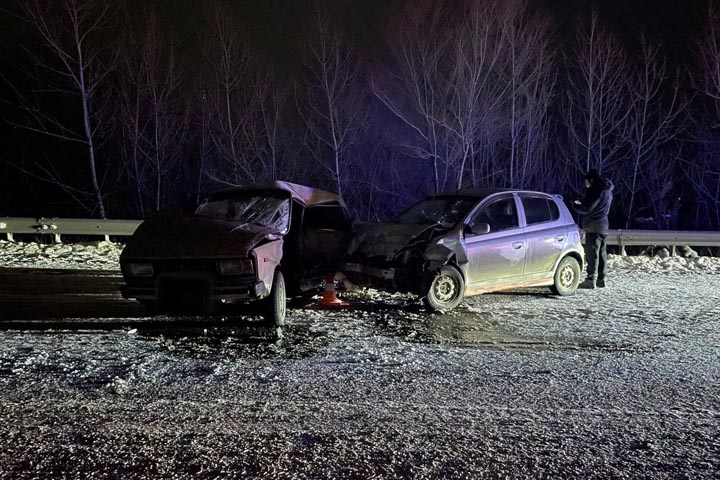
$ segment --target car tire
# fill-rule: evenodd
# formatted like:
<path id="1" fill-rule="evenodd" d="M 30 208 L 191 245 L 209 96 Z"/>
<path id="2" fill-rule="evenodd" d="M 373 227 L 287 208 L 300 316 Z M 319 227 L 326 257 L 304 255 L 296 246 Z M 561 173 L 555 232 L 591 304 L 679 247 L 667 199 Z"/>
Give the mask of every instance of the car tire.
<path id="1" fill-rule="evenodd" d="M 552 292 L 557 295 L 564 296 L 572 295 L 577 289 L 580 282 L 581 273 L 579 264 L 575 258 L 568 256 L 560 260 L 554 276 L 554 283 L 551 287 Z"/>
<path id="2" fill-rule="evenodd" d="M 268 297 L 264 300 L 265 304 L 263 310 L 263 316 L 268 326 L 281 327 L 285 326 L 286 318 L 287 304 L 286 289 L 283 275 L 280 270 L 276 270 L 274 276 L 270 293 Z"/>
<path id="3" fill-rule="evenodd" d="M 424 300 L 427 306 L 431 309 L 438 312 L 443 312 L 457 307 L 464 299 L 465 282 L 463 277 L 458 269 L 450 265 L 446 265 L 432 275 L 426 283 L 425 295 Z"/>

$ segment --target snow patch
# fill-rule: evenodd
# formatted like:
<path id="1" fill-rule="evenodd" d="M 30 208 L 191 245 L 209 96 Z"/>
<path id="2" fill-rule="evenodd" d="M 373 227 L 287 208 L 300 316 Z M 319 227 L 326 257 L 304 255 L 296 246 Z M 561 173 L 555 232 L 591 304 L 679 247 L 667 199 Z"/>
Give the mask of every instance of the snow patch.
<path id="1" fill-rule="evenodd" d="M 104 270 L 119 270 L 119 257 L 122 251 L 123 245 L 105 241 L 75 244 L 41 244 L 33 242 L 13 242 L 0 240 L 0 267 L 17 268 L 42 268 L 65 269 Z"/>

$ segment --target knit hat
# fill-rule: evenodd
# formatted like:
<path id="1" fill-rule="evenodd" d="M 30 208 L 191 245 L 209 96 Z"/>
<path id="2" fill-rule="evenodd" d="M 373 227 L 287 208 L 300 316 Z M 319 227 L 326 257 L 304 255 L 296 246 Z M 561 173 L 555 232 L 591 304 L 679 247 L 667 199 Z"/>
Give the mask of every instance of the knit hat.
<path id="1" fill-rule="evenodd" d="M 601 177 L 599 173 L 596 169 L 590 169 L 585 176 L 585 179 L 590 181 L 591 183 L 595 183 L 601 179 Z"/>

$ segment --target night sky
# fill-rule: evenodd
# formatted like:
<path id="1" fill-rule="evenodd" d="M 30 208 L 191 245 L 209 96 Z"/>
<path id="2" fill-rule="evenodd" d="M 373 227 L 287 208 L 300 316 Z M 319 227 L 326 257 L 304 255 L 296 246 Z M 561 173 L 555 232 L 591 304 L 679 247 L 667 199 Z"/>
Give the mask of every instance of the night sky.
<path id="1" fill-rule="evenodd" d="M 557 40 L 560 44 L 569 45 L 579 20 L 594 10 L 599 13 L 603 27 L 624 38 L 628 47 L 636 46 L 642 32 L 663 45 L 669 57 L 678 61 L 687 60 L 703 22 L 708 3 L 703 0 L 596 0 L 592 1 L 570 0 L 529 0 L 531 8 L 548 13 L 556 20 L 558 27 Z M 303 25 L 311 11 L 306 0 L 236 0 L 232 2 L 243 28 L 257 46 L 276 64 L 292 71 L 299 66 L 301 41 L 303 33 Z M 394 10 L 404 5 L 407 0 L 334 0 L 318 2 L 342 22 L 348 38 L 368 60 L 382 59 L 384 55 L 381 33 L 385 19 Z M 161 18 L 165 18 L 177 35 L 181 49 L 191 55 L 197 53 L 200 21 L 204 0 L 126 0 L 127 8 L 137 10 L 154 5 Z M 22 24 L 4 12 L 0 12 L 0 53 L 5 74 L 16 65 L 25 63 L 20 43 L 28 38 Z"/>

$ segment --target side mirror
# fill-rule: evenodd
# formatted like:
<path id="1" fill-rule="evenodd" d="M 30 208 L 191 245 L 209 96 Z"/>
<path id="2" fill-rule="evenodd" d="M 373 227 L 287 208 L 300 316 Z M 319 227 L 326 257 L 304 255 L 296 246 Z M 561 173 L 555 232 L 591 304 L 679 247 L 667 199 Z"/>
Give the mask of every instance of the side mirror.
<path id="1" fill-rule="evenodd" d="M 474 235 L 481 235 L 490 233 L 490 225 L 486 223 L 482 222 L 478 222 L 477 224 L 471 225 L 466 226 L 465 232 Z"/>

